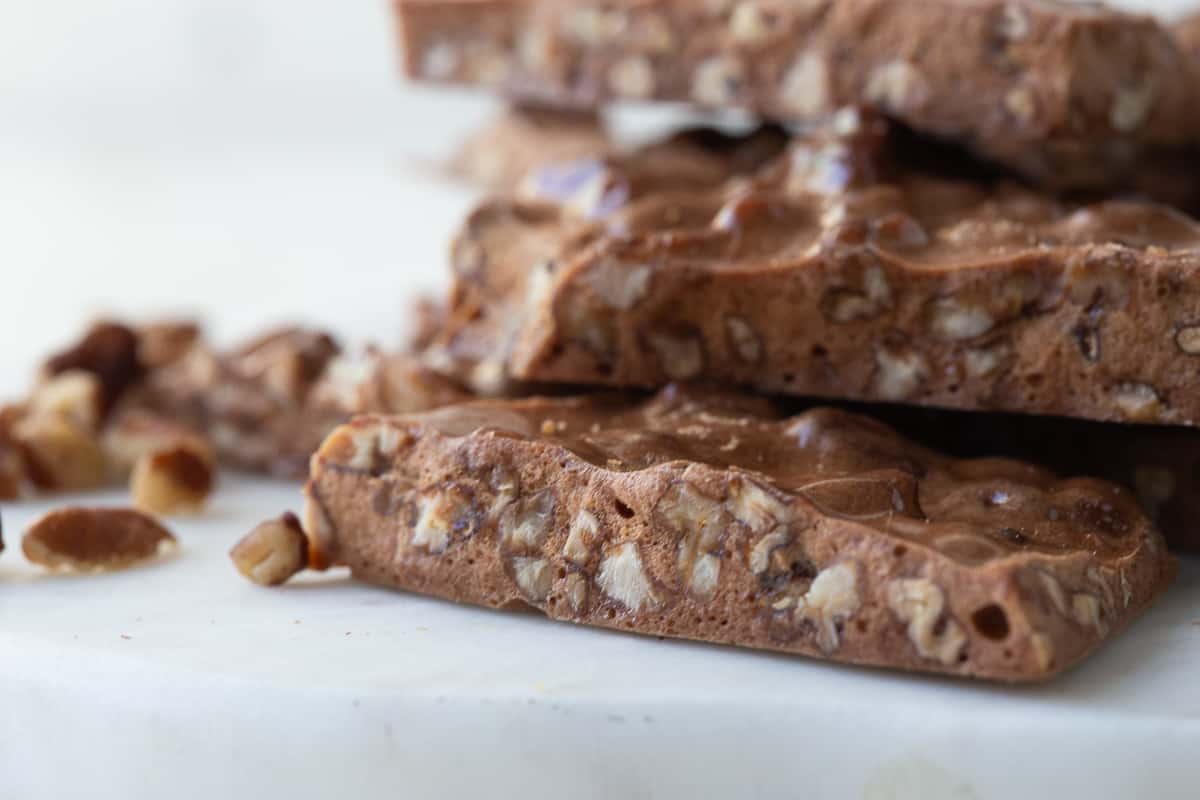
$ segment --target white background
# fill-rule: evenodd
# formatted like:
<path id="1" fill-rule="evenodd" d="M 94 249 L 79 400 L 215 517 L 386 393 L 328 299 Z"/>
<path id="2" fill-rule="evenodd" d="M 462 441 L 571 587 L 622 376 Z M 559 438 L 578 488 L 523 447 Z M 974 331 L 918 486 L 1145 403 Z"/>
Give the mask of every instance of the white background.
<path id="1" fill-rule="evenodd" d="M 109 311 L 158 316 L 174 309 L 201 312 L 223 338 L 251 333 L 274 321 L 306 319 L 355 336 L 391 341 L 403 327 L 402 313 L 414 285 L 441 285 L 446 242 L 471 198 L 453 187 L 431 192 L 428 184 L 406 178 L 405 169 L 447 151 L 447 144 L 487 113 L 487 101 L 403 90 L 397 77 L 391 26 L 383 0 L 47 0 L 0 0 L 0 389 L 14 391 L 46 348 L 72 335 L 90 313 Z"/>
<path id="2" fill-rule="evenodd" d="M 298 319 L 324 324 L 355 338 L 393 339 L 405 325 L 403 310 L 413 287 L 442 285 L 446 242 L 471 199 L 465 191 L 413 179 L 422 161 L 447 152 L 454 139 L 485 116 L 490 105 L 483 97 L 409 90 L 399 84 L 387 0 L 0 0 L 0 392 L 14 392 L 46 349 L 74 335 L 86 316 L 108 310 L 152 317 L 175 309 L 201 313 L 223 339 L 250 333 L 271 322 Z M 1182 4 L 1144 2 L 1132 4 L 1165 10 Z"/>

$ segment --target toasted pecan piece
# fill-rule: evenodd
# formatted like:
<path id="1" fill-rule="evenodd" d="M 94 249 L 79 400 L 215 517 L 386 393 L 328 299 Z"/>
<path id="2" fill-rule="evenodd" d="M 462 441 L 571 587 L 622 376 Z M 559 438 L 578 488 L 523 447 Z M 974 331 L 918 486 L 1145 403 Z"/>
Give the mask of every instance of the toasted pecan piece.
<path id="1" fill-rule="evenodd" d="M 177 542 L 176 537 L 150 516 L 131 509 L 70 507 L 50 512 L 39 519 L 26 532 L 22 541 L 22 550 L 29 561 L 51 570 L 74 572 L 95 572 L 120 570 L 154 558 L 173 549 Z"/>

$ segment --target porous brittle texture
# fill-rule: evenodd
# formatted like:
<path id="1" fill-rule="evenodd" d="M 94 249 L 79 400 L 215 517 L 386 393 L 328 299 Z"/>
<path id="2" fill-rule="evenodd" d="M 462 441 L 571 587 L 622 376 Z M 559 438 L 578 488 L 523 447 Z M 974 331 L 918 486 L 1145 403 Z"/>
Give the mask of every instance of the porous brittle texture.
<path id="1" fill-rule="evenodd" d="M 1189 169 L 1185 153 L 1200 141 L 1200 121 L 1193 112 L 1200 88 L 1196 70 L 1167 29 L 1152 18 L 1122 13 L 1100 6 L 1041 0 L 716 0 L 612 0 L 564 3 L 557 0 L 395 0 L 408 75 L 422 80 L 487 86 L 519 98 L 564 106 L 593 107 L 610 98 L 684 101 L 707 107 L 748 109 L 767 117 L 803 121 L 852 103 L 873 107 L 924 133 L 963 142 L 977 153 L 1055 187 L 1112 188 L 1136 184 L 1144 162 L 1164 149 L 1173 152 L 1180 168 Z"/>
<path id="2" fill-rule="evenodd" d="M 708 379 L 774 393 L 1061 415 L 1113 421 L 1189 425 L 1200 422 L 1200 272 L 1200 223 L 1167 207 L 1146 202 L 1067 203 L 1013 184 L 945 178 L 913 165 L 929 154 L 901 150 L 881 120 L 843 110 L 826 125 L 795 136 L 786 151 L 749 176 L 736 176 L 703 191 L 658 173 L 653 189 L 626 193 L 624 201 L 579 207 L 573 190 L 552 201 L 549 191 L 537 202 L 511 198 L 489 201 L 470 217 L 454 249 L 455 286 L 443 336 L 431 349 L 481 392 L 490 389 L 473 372 L 538 382 L 654 387 L 672 380 Z M 645 165 L 640 153 L 605 162 L 604 184 L 638 186 Z"/>
<path id="3" fill-rule="evenodd" d="M 313 565 L 346 564 L 363 579 L 464 602 L 499 607 L 525 602 L 553 618 L 638 632 L 777 650 L 849 662 L 1011 681 L 1043 680 L 1075 664 L 1142 610 L 1170 581 L 1175 565 L 1129 491 L 1092 479 L 1059 480 L 1040 467 L 999 459 L 953 460 L 911 442 L 868 418 L 824 408 L 783 419 L 765 399 L 668 389 L 648 401 L 603 397 L 476 402 L 405 417 L 361 417 L 332 433 L 314 459 L 305 518 Z"/>

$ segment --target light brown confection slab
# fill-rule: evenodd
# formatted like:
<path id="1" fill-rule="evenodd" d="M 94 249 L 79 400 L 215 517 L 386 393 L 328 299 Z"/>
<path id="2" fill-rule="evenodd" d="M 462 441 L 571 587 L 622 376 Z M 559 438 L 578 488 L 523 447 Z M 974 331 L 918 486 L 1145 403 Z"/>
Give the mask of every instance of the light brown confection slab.
<path id="1" fill-rule="evenodd" d="M 775 120 L 810 120 L 847 104 L 876 108 L 922 133 L 961 142 L 978 155 L 1009 166 L 1050 187 L 1108 190 L 1140 185 L 1149 161 L 1167 161 L 1195 174 L 1192 152 L 1200 140 L 1200 118 L 1193 114 L 1200 91 L 1196 67 L 1164 25 L 1150 17 L 1124 13 L 1099 5 L 1036 0 L 827 0 L 788 2 L 769 0 L 618 0 L 567 2 L 556 0 L 394 0 L 408 75 L 421 80 L 488 87 L 516 98 L 568 107 L 594 108 L 611 99 L 680 101 L 711 108 L 742 108 Z"/>
<path id="2" fill-rule="evenodd" d="M 499 376 L 533 382 L 653 387 L 675 380 L 709 380 L 773 393 L 1188 426 L 1200 418 L 1200 223 L 1168 207 L 1148 202 L 1070 203 L 1006 182 L 945 177 L 927 167 L 934 152 L 899 145 L 884 121 L 845 110 L 824 125 L 799 133 L 763 166 L 711 183 L 696 169 L 663 171 L 664 143 L 619 158 L 589 159 L 525 181 L 545 189 L 488 201 L 468 219 L 454 248 L 455 285 L 442 334 L 430 349 L 439 364 L 486 394 Z"/>
<path id="3" fill-rule="evenodd" d="M 869 418 L 820 407 L 787 419 L 762 398 L 670 387 L 649 400 L 614 396 L 474 402 L 404 417 L 360 417 L 331 434 L 313 460 L 305 521 L 315 565 L 347 564 L 358 578 L 462 602 L 497 607 L 529 605 L 556 619 L 638 632 L 781 651 L 847 662 L 1009 681 L 1044 680 L 1073 665 L 1125 625 L 1167 586 L 1175 570 L 1160 537 L 1127 490 L 1095 479 L 1059 479 L 1042 467 L 999 459 L 955 460 L 916 444 Z"/>

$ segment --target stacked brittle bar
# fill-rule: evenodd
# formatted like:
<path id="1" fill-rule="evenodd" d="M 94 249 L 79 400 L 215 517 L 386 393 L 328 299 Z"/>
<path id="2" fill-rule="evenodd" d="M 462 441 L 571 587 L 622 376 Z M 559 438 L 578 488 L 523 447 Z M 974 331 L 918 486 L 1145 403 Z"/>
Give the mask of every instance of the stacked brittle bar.
<path id="1" fill-rule="evenodd" d="M 471 142 L 455 166 L 496 192 L 467 218 L 452 250 L 453 290 L 421 348 L 421 363 L 482 399 L 403 416 L 362 416 L 331 434 L 312 461 L 305 521 L 311 565 L 346 564 L 363 579 L 488 607 L 530 604 L 555 619 L 872 664 L 1005 680 L 1041 680 L 1075 664 L 1163 591 L 1175 571 L 1155 523 L 1180 547 L 1195 546 L 1199 407 L 1191 390 L 1200 377 L 1200 223 L 1195 222 L 1198 75 L 1186 34 L 1148 18 L 1059 2 L 951 0 L 732 1 L 396 0 L 406 69 L 415 80 L 485 86 L 523 104 Z M 756 113 L 764 125 L 742 134 L 699 128 L 631 148 L 606 136 L 600 110 L 610 100 L 669 101 Z"/>

